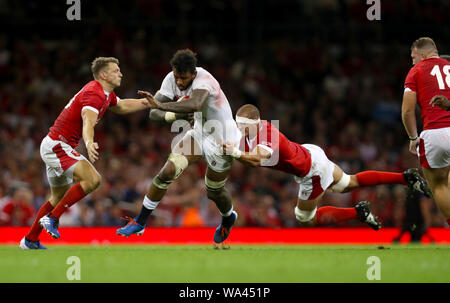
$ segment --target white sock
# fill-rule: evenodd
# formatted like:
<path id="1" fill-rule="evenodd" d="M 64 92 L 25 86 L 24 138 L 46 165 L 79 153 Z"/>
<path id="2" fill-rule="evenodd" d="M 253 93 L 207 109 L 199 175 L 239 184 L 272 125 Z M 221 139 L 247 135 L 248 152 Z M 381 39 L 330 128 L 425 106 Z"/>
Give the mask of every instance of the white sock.
<path id="1" fill-rule="evenodd" d="M 231 215 L 233 211 L 233 205 L 232 205 L 229 211 L 225 213 L 222 213 L 220 212 L 223 217 L 227 217 Z"/>
<path id="2" fill-rule="evenodd" d="M 148 209 L 150 210 L 154 210 L 157 207 L 160 202 L 161 201 L 154 201 L 150 200 L 146 195 L 143 202 L 143 206 Z"/>

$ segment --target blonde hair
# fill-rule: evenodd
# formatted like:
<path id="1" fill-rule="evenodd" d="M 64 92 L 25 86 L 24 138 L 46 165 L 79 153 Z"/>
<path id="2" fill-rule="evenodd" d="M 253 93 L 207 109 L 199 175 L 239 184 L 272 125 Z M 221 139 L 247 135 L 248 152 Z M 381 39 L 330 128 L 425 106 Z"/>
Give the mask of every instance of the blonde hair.
<path id="1" fill-rule="evenodd" d="M 411 50 L 416 49 L 422 51 L 422 50 L 435 51 L 437 52 L 437 48 L 435 43 L 431 38 L 427 37 L 422 37 L 414 41 L 411 47 Z"/>
<path id="2" fill-rule="evenodd" d="M 91 70 L 93 75 L 95 79 L 97 79 L 100 71 L 101 71 L 106 67 L 107 67 L 109 63 L 115 63 L 118 65 L 119 65 L 119 61 L 117 58 L 111 57 L 98 57 L 94 59 L 91 64 Z"/>

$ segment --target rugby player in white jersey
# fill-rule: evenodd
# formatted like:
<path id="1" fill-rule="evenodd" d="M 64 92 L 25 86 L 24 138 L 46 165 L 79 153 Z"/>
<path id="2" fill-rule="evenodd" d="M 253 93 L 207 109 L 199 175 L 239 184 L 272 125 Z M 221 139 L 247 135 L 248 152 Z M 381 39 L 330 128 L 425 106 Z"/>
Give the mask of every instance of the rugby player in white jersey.
<path id="1" fill-rule="evenodd" d="M 189 114 L 195 113 L 195 123 L 193 129 L 189 129 L 178 143 L 172 145 L 172 151 L 160 172 L 154 177 L 149 190 L 144 198 L 141 211 L 136 218 L 125 218 L 129 223 L 116 231 L 118 235 L 129 236 L 133 234 L 143 234 L 147 219 L 163 198 L 170 184 L 179 177 L 184 170 L 191 164 L 205 157 L 208 165 L 205 176 L 205 180 L 208 198 L 215 202 L 222 217 L 222 223 L 217 227 L 214 237 L 214 242 L 221 243 L 227 238 L 238 214 L 233 210 L 231 195 L 228 190 L 224 187 L 233 161 L 232 156 L 222 154 L 222 144 L 229 141 L 239 144 L 241 135 L 233 118 L 229 103 L 218 82 L 208 71 L 197 66 L 196 54 L 188 49 L 176 51 L 170 62 L 172 70 L 164 79 L 160 89 L 154 97 L 148 92 L 140 91 L 138 92 L 146 98 L 152 109 L 149 117 L 153 120 L 163 120 L 169 122 L 182 118 L 188 118 Z"/>

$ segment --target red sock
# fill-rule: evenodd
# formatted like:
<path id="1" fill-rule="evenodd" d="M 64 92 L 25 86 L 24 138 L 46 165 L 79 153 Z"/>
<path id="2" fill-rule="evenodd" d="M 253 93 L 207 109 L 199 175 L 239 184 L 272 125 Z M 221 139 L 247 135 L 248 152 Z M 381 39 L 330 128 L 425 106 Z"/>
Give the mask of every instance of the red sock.
<path id="1" fill-rule="evenodd" d="M 316 225 L 323 225 L 332 224 L 343 221 L 357 218 L 357 213 L 355 208 L 341 208 L 325 206 L 326 207 L 321 207 L 317 210 L 316 215 Z"/>
<path id="2" fill-rule="evenodd" d="M 25 236 L 27 240 L 34 242 L 37 241 L 42 230 L 42 228 L 40 224 L 39 223 L 39 219 L 46 215 L 47 214 L 53 209 L 53 205 L 48 201 L 42 205 L 39 210 L 34 221 L 28 234 Z"/>
<path id="3" fill-rule="evenodd" d="M 50 216 L 55 218 L 59 218 L 68 208 L 86 196 L 86 194 L 80 184 L 81 183 L 76 183 L 78 184 L 73 185 L 65 194 L 58 204 L 51 213 Z"/>
<path id="4" fill-rule="evenodd" d="M 365 171 L 358 173 L 355 175 L 360 186 L 372 186 L 380 184 L 401 184 L 406 185 L 407 183 L 402 173 L 398 173 L 378 171 Z"/>

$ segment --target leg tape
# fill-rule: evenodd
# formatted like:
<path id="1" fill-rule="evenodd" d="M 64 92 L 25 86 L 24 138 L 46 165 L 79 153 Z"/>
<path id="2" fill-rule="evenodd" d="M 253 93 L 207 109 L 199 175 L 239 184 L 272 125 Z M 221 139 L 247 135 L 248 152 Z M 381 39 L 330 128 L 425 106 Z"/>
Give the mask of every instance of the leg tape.
<path id="1" fill-rule="evenodd" d="M 168 158 L 168 161 L 171 161 L 174 165 L 176 170 L 174 179 L 177 179 L 182 172 L 187 168 L 189 164 L 187 158 L 183 155 L 175 154 L 171 153 Z"/>
<path id="2" fill-rule="evenodd" d="M 350 183 L 350 176 L 344 173 L 343 174 L 341 178 L 336 184 L 331 187 L 332 191 L 337 192 L 342 192 L 347 188 Z"/>
<path id="3" fill-rule="evenodd" d="M 213 181 L 207 178 L 206 174 L 205 177 L 205 183 L 208 189 L 213 190 L 218 190 L 224 187 L 226 183 L 227 179 L 227 178 L 221 181 Z"/>
<path id="4" fill-rule="evenodd" d="M 311 221 L 314 217 L 316 213 L 317 210 L 317 206 L 314 210 L 310 211 L 307 211 L 301 210 L 297 207 L 295 207 L 295 211 L 296 219 L 301 222 L 306 222 Z"/>

